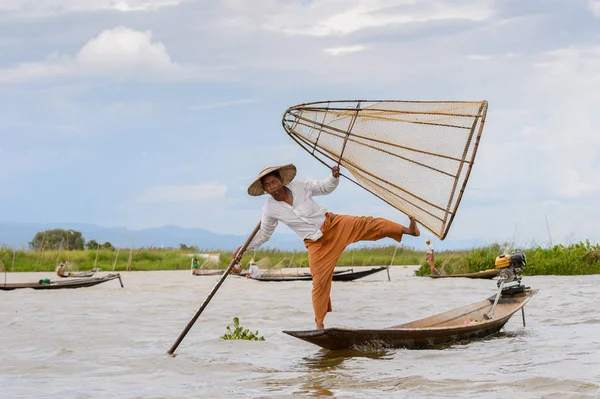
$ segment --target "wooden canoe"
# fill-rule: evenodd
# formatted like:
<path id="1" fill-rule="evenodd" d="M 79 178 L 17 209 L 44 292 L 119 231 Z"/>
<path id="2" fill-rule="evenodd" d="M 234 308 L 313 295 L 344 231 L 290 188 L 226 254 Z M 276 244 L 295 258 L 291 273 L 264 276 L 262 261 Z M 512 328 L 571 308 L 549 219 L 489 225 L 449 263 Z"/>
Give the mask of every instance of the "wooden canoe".
<path id="1" fill-rule="evenodd" d="M 0 290 L 10 290 L 28 288 L 39 290 L 44 289 L 70 289 L 94 286 L 118 278 L 122 288 L 123 284 L 119 273 L 116 274 L 110 274 L 101 277 L 89 278 L 73 279 L 57 281 L 52 281 L 48 283 L 33 282 L 27 283 L 0 284 Z"/>
<path id="2" fill-rule="evenodd" d="M 70 272 L 69 275 L 65 276 L 59 276 L 61 275 L 58 276 L 62 278 L 75 277 L 93 277 L 96 272 L 100 270 L 101 269 L 95 268 L 85 272 Z"/>
<path id="3" fill-rule="evenodd" d="M 201 270 L 200 272 L 196 274 L 191 274 L 194 276 L 209 276 L 222 275 L 224 272 L 224 270 Z"/>
<path id="4" fill-rule="evenodd" d="M 387 269 L 387 265 L 366 270 L 354 272 L 355 271 L 345 271 L 338 273 L 334 273 L 332 280 L 335 281 L 353 281 L 376 273 Z M 262 276 L 258 278 L 253 278 L 252 280 L 268 282 L 296 281 L 312 281 L 312 275 L 307 273 L 308 274 L 297 276 Z"/>
<path id="5" fill-rule="evenodd" d="M 500 298 L 492 318 L 487 320 L 484 316 L 491 311 L 496 295 L 475 303 L 429 317 L 404 324 L 382 329 L 363 329 L 329 328 L 323 330 L 295 331 L 282 331 L 285 333 L 329 350 L 348 349 L 365 349 L 396 348 L 419 349 L 454 343 L 464 340 L 486 337 L 497 332 L 502 328 L 515 312 L 522 308 L 538 290 L 527 290 L 511 295 L 504 295 Z"/>
<path id="6" fill-rule="evenodd" d="M 265 271 L 261 271 L 261 277 L 274 277 L 278 279 L 282 278 L 282 277 L 286 278 L 297 277 L 303 277 L 295 281 L 312 280 L 312 276 L 311 273 L 307 272 L 300 273 L 296 272 L 296 274 L 285 274 L 284 271 L 286 269 L 272 269 Z M 353 269 L 346 269 L 342 270 L 337 270 L 332 274 L 336 275 L 345 273 L 349 273 L 353 272 Z M 245 277 L 249 274 L 247 271 L 243 271 L 240 273 L 234 274 L 233 272 L 232 275 L 238 276 Z"/>
<path id="7" fill-rule="evenodd" d="M 492 279 L 498 275 L 500 269 L 490 269 L 482 271 L 471 273 L 462 274 L 444 275 L 431 275 L 428 277 L 435 278 L 456 278 L 463 277 L 461 278 L 484 279 Z"/>

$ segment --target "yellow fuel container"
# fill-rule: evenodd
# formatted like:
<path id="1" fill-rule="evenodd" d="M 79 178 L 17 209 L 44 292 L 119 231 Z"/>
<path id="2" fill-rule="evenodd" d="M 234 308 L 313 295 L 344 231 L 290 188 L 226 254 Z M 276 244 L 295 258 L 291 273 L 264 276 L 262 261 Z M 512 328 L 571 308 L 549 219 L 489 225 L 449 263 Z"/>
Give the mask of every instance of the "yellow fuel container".
<path id="1" fill-rule="evenodd" d="M 499 269 L 509 267 L 511 262 L 510 259 L 510 255 L 501 255 L 496 258 L 495 263 L 496 269 Z"/>

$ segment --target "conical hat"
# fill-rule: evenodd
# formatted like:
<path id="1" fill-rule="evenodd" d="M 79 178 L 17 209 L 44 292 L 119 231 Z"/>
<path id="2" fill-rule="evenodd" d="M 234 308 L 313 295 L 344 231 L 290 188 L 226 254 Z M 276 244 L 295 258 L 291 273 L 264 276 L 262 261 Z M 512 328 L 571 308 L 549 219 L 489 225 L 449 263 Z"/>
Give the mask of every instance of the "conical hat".
<path id="1" fill-rule="evenodd" d="M 252 196 L 259 196 L 265 194 L 260 181 L 261 178 L 275 171 L 279 171 L 283 185 L 289 184 L 293 180 L 296 175 L 296 167 L 292 164 L 288 164 L 288 165 L 269 167 L 263 169 L 249 187 L 248 190 L 248 194 Z"/>

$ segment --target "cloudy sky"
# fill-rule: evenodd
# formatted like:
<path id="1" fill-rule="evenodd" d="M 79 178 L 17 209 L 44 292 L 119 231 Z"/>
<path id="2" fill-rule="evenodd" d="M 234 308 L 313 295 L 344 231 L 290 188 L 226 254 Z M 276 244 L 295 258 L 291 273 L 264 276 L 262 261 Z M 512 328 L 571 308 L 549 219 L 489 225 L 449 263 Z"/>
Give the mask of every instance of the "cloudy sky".
<path id="1" fill-rule="evenodd" d="M 488 100 L 489 110 L 476 163 L 462 203 L 446 241 L 474 240 L 548 244 L 549 232 L 554 244 L 587 239 L 600 242 L 600 158 L 600 0 L 259 0 L 0 0 L 0 195 L 0 222 L 85 222 L 138 229 L 169 224 L 202 228 L 218 233 L 247 234 L 258 221 L 264 198 L 249 197 L 244 190 L 263 166 L 294 162 L 303 178 L 324 178 L 329 171 L 291 141 L 281 127 L 282 113 L 291 105 L 310 101 L 352 99 Z M 384 216 L 403 223 L 407 217 L 348 181 L 343 181 L 337 191 L 319 200 L 337 213 Z"/>

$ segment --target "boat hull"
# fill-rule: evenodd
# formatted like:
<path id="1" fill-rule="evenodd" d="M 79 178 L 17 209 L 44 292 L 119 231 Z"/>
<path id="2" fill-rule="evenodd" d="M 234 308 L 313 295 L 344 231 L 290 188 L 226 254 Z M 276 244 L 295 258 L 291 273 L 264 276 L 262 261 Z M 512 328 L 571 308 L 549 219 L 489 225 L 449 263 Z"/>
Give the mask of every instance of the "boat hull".
<path id="1" fill-rule="evenodd" d="M 377 273 L 387 269 L 388 267 L 384 266 L 356 272 L 352 271 L 345 271 L 338 273 L 334 273 L 332 279 L 334 281 L 352 281 Z M 308 274 L 300 276 L 275 276 L 271 277 L 267 276 L 262 276 L 258 278 L 254 278 L 253 280 L 268 282 L 298 281 L 312 281 L 312 275 Z"/>
<path id="2" fill-rule="evenodd" d="M 461 278 L 484 279 L 492 279 L 498 275 L 499 271 L 498 269 L 491 269 L 487 270 L 473 273 L 460 274 L 448 275 L 431 275 L 428 277 L 435 278 Z"/>
<path id="3" fill-rule="evenodd" d="M 58 281 L 54 281 L 44 284 L 40 284 L 39 282 L 6 284 L 0 285 L 0 290 L 9 290 L 29 288 L 37 290 L 67 289 L 71 289 L 89 287 L 97 285 L 111 280 L 118 279 L 123 287 L 120 274 L 110 274 L 102 277 L 73 279 Z"/>
<path id="4" fill-rule="evenodd" d="M 405 324 L 382 329 L 362 329 L 330 328 L 319 331 L 315 330 L 303 331 L 282 331 L 285 333 L 329 350 L 375 348 L 394 348 L 421 349 L 454 343 L 465 340 L 486 337 L 499 331 L 513 315 L 527 303 L 538 290 L 529 290 L 521 294 L 502 297 L 499 301 L 494 313 L 494 317 L 486 320 L 484 315 L 490 314 L 495 296 L 489 298 L 476 303 Z"/>
<path id="5" fill-rule="evenodd" d="M 222 275 L 224 272 L 224 270 L 204 270 L 192 275 L 195 276 L 209 276 Z"/>

